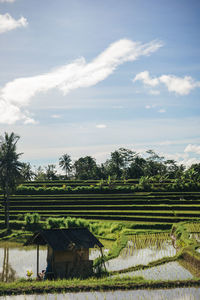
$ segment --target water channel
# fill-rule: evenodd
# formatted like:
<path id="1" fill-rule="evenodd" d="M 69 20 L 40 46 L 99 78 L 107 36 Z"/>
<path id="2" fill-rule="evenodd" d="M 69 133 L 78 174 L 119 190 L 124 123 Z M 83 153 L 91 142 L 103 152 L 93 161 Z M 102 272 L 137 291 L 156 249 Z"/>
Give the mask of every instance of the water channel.
<path id="1" fill-rule="evenodd" d="M 73 293 L 57 294 L 35 295 L 28 295 L 8 296 L 4 296 L 0 297 L 0 300 L 200 300 L 200 288 L 174 288 L 176 289 L 150 290 L 119 291 L 103 292 L 91 292 Z"/>

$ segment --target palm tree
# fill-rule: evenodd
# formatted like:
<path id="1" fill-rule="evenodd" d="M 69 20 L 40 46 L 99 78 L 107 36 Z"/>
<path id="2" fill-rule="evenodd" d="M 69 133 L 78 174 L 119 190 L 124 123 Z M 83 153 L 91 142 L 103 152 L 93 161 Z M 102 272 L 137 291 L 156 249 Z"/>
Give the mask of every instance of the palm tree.
<path id="1" fill-rule="evenodd" d="M 29 163 L 23 163 L 22 166 L 21 170 L 21 174 L 24 180 L 27 181 L 31 181 L 35 175 L 33 171 L 32 170 L 31 164 Z"/>
<path id="2" fill-rule="evenodd" d="M 12 132 L 11 134 L 5 133 L 5 137 L 0 137 L 0 186 L 2 189 L 4 195 L 5 217 L 5 225 L 8 231 L 9 229 L 9 198 L 15 189 L 19 180 L 20 178 L 21 180 L 21 174 L 20 172 L 23 165 L 20 161 L 19 163 L 19 158 L 22 153 L 17 153 L 16 150 L 16 145 L 20 137 Z"/>
<path id="3" fill-rule="evenodd" d="M 71 161 L 72 163 L 71 157 L 67 154 L 62 155 L 59 159 L 59 165 L 62 169 L 63 170 L 66 172 L 66 177 L 68 178 L 70 177 L 70 173 L 72 168 Z"/>

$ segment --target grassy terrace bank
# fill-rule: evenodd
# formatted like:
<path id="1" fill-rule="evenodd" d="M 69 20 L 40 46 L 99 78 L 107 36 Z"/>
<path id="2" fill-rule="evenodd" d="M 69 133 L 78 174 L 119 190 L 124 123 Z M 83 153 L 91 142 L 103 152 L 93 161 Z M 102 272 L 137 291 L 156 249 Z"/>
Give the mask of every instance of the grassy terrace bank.
<path id="1" fill-rule="evenodd" d="M 72 192 L 62 190 L 62 194 L 57 194 L 57 190 L 49 192 L 47 188 L 42 188 L 34 194 L 32 190 L 21 190 L 19 194 L 17 193 L 10 198 L 10 220 L 23 220 L 23 215 L 27 213 L 38 213 L 43 220 L 52 217 L 64 217 L 68 216 L 75 217 L 80 217 L 88 219 L 101 220 L 112 220 L 149 223 L 160 223 L 171 224 L 186 220 L 190 221 L 200 219 L 200 192 L 174 192 L 162 191 L 140 192 L 131 191 L 124 193 L 120 190 L 115 192 L 111 191 L 105 193 L 100 190 L 96 193 L 90 191 L 82 193 L 74 191 Z M 1 206 L 0 213 L 0 220 L 4 220 L 4 209 L 3 196 L 0 194 L 0 202 Z"/>
<path id="2" fill-rule="evenodd" d="M 50 182 L 26 183 L 25 187 L 20 187 L 15 194 L 10 199 L 10 217 L 11 231 L 7 233 L 4 227 L 4 218 L 3 195 L 0 195 L 0 203 L 1 207 L 0 214 L 0 243 L 11 242 L 19 242 L 23 243 L 35 231 L 45 228 L 66 228 L 76 226 L 86 226 L 96 237 L 104 239 L 103 244 L 111 250 L 106 260 L 117 257 L 122 249 L 126 247 L 130 235 L 144 235 L 144 242 L 147 234 L 155 234 L 154 239 L 159 239 L 159 231 L 169 236 L 173 223 L 178 234 L 179 228 L 176 223 L 190 220 L 190 224 L 198 223 L 200 219 L 200 191 L 196 190 L 190 191 L 171 191 L 165 190 L 168 182 L 156 185 L 156 190 L 140 190 L 132 189 L 132 185 L 138 183 L 134 181 L 126 183 L 119 182 L 121 188 L 106 186 L 104 192 L 99 186 L 91 187 L 91 185 L 97 185 L 99 182 L 73 182 L 72 188 L 67 189 L 66 182 Z M 140 289 L 156 289 L 184 287 L 200 287 L 200 278 L 184 280 L 166 281 L 150 281 L 140 277 L 134 277 L 112 278 L 108 276 L 101 278 L 90 278 L 86 280 L 74 279 L 68 280 L 46 281 L 27 280 L 23 279 L 10 283 L 0 283 L 0 295 L 31 294 L 88 291 L 102 291 L 117 290 Z M 183 254 L 194 248 L 193 245 L 188 244 L 188 237 L 185 239 L 184 229 L 181 229 L 181 238 L 179 243 L 188 247 Z M 28 222 L 24 217 L 28 213 L 32 215 L 35 214 L 39 216 L 38 220 Z M 161 264 L 168 261 L 173 261 L 177 258 L 173 257 L 154 262 L 154 264 Z M 140 266 L 135 268 L 123 270 L 123 273 L 140 268 L 149 268 L 151 264 L 148 266 Z M 190 228 L 186 228 L 191 232 Z M 113 272 L 116 274 L 121 272 Z"/>
<path id="3" fill-rule="evenodd" d="M 200 277 L 194 277 L 193 279 L 168 281 L 158 280 L 147 280 L 141 277 L 128 277 L 128 276 L 121 278 L 118 277 L 114 278 L 107 275 L 106 277 L 98 278 L 94 277 L 86 279 L 57 280 L 55 281 L 41 281 L 21 279 L 11 283 L 0 283 L 0 296 L 6 295 L 29 294 L 59 293 L 76 292 L 81 292 L 86 291 L 90 292 L 95 291 L 130 290 L 137 289 L 161 289 L 170 288 L 193 287 L 200 287 Z M 99 231 L 98 235 L 102 229 L 104 238 L 109 236 L 111 231 L 114 230 L 112 234 L 113 239 L 106 241 L 111 244 L 105 246 L 111 249 L 111 251 L 108 258 L 110 259 L 118 256 L 120 252 L 126 245 L 128 240 L 128 236 L 132 234 L 136 234 L 137 230 L 131 229 L 131 223 L 123 222 L 120 225 L 117 221 L 114 225 L 108 222 L 98 221 L 97 227 Z M 164 258 L 145 265 L 140 265 L 120 271 L 112 272 L 108 273 L 111 275 L 124 273 L 141 269 L 146 269 L 163 264 L 167 262 L 178 260 L 180 259 L 179 255 L 172 257 L 164 257 Z M 181 243 L 185 238 L 185 228 L 190 232 L 199 230 L 199 223 L 183 223 L 184 227 L 182 230 L 182 224 L 176 228 L 177 237 L 181 229 Z M 12 240 L 19 241 L 25 232 L 13 231 L 10 236 L 6 237 L 6 240 Z M 169 231 L 164 233 L 164 232 L 151 233 L 153 239 L 159 240 L 159 238 L 164 238 L 160 235 L 166 235 L 166 239 L 169 235 Z M 143 239 L 144 244 L 148 237 L 146 229 L 143 233 L 141 229 L 138 231 Z M 192 248 L 194 242 L 190 240 L 191 246 Z M 26 233 L 30 234 L 32 232 L 30 231 Z"/>
<path id="4" fill-rule="evenodd" d="M 108 278 L 92 278 L 85 280 L 77 279 L 67 280 L 47 281 L 39 282 L 34 280 L 30 281 L 23 280 L 10 283 L 0 283 L 0 296 L 8 295 L 31 294 L 59 293 L 70 292 L 97 291 L 110 291 L 117 290 L 150 289 L 178 288 L 185 287 L 200 287 L 200 279 L 187 280 L 177 281 L 147 281 L 140 277 L 133 278 L 129 277 L 121 278 Z"/>

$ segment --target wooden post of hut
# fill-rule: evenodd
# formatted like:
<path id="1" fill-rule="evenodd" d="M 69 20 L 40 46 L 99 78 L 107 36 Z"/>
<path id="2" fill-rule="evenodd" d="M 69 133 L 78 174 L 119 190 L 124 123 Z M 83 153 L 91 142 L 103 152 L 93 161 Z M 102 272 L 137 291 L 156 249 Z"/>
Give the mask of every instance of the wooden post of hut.
<path id="1" fill-rule="evenodd" d="M 37 244 L 37 276 L 39 276 L 39 244 Z"/>
<path id="2" fill-rule="evenodd" d="M 93 261 L 89 259 L 89 249 L 98 246 L 102 252 L 102 248 L 103 246 L 100 242 L 88 229 L 84 228 L 71 228 L 67 229 L 55 229 L 43 230 L 33 235 L 30 240 L 25 243 L 25 245 L 30 245 L 37 244 L 37 275 L 39 272 L 39 245 L 47 245 L 47 261 L 46 278 L 70 278 L 74 277 L 85 278 L 93 274 Z"/>

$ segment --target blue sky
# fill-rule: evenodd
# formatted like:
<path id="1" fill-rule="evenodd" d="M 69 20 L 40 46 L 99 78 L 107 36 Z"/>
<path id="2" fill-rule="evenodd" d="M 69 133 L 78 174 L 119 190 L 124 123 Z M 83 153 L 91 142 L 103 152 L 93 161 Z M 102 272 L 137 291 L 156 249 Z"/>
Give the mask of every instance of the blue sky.
<path id="1" fill-rule="evenodd" d="M 0 134 L 13 131 L 21 136 L 18 150 L 23 152 L 23 160 L 35 165 L 44 165 L 57 162 L 60 156 L 67 152 L 74 159 L 87 155 L 95 157 L 98 162 L 104 162 L 111 152 L 122 146 L 142 153 L 149 149 L 153 149 L 157 152 L 187 165 L 200 161 L 199 115 L 200 111 L 199 99 L 200 91 L 200 50 L 199 28 L 200 2 L 196 0 L 117 0 L 72 0 L 43 0 L 0 0 Z"/>

